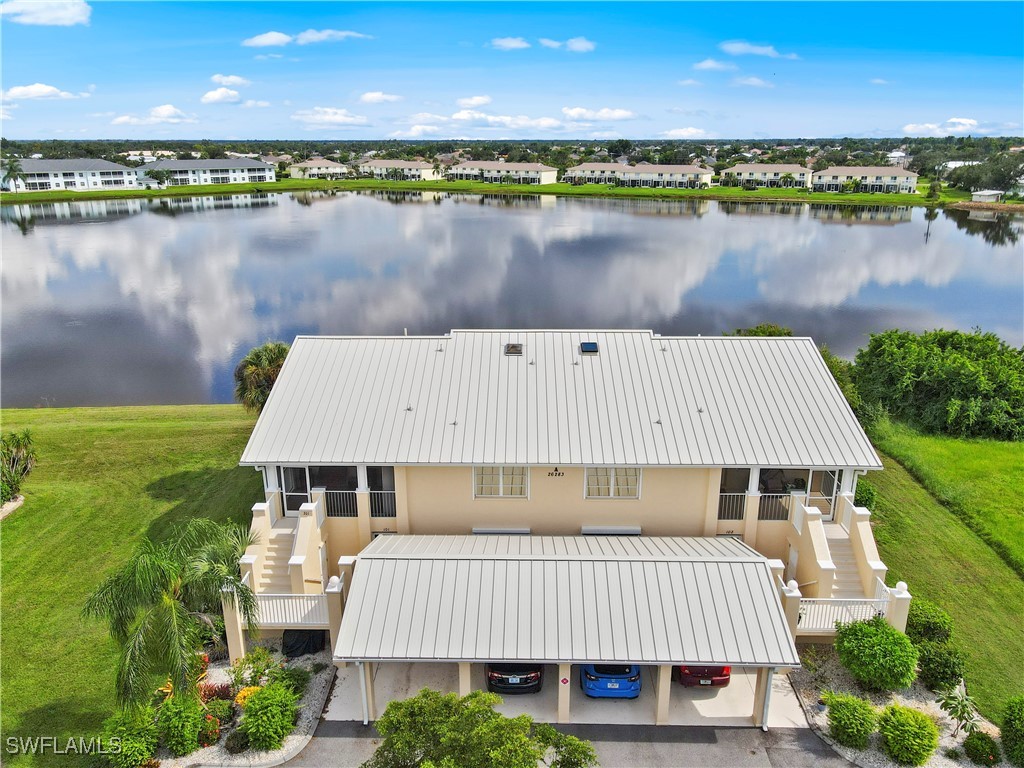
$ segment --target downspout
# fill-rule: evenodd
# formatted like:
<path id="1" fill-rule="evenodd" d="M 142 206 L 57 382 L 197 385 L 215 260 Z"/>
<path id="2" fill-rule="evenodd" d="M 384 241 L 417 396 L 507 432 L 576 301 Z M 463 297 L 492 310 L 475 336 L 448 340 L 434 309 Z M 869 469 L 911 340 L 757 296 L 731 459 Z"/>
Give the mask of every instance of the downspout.
<path id="1" fill-rule="evenodd" d="M 767 674 L 765 694 L 762 712 L 762 724 L 761 728 L 763 732 L 769 731 L 768 722 L 772 685 L 772 680 L 774 672 L 774 668 L 767 668 Z"/>
<path id="2" fill-rule="evenodd" d="M 362 708 L 363 712 L 363 726 L 369 725 L 369 715 L 368 702 L 364 664 L 362 661 L 357 661 L 356 664 L 359 673 Z"/>

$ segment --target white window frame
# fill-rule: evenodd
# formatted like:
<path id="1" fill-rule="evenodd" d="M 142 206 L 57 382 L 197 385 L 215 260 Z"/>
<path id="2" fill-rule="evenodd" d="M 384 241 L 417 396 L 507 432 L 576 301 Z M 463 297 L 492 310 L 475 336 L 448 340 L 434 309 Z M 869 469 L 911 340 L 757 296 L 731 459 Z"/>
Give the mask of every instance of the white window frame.
<path id="1" fill-rule="evenodd" d="M 641 467 L 617 466 L 589 466 L 585 468 L 583 480 L 583 496 L 585 500 L 637 500 L 641 499 L 643 471 Z M 624 470 L 622 469 L 636 470 L 636 495 L 626 496 L 616 494 L 616 470 Z M 610 470 L 609 479 L 609 496 L 592 496 L 589 492 L 590 488 L 589 477 L 592 470 Z"/>
<path id="2" fill-rule="evenodd" d="M 473 467 L 472 480 L 472 491 L 474 499 L 528 499 L 530 495 L 530 467 L 526 465 L 504 465 L 482 465 Z M 498 480 L 499 492 L 495 494 L 478 494 L 478 476 L 479 470 L 498 470 Z M 523 484 L 524 492 L 520 495 L 514 495 L 506 492 L 506 484 L 504 471 L 506 467 L 523 468 Z"/>

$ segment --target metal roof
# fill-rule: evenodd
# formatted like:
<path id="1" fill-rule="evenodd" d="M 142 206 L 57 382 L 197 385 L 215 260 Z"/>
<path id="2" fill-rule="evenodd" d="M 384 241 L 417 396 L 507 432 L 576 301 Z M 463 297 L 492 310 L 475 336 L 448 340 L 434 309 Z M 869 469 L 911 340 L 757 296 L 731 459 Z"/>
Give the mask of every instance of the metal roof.
<path id="1" fill-rule="evenodd" d="M 708 174 L 713 173 L 712 169 L 697 165 L 677 164 L 645 164 L 634 166 L 625 166 L 615 163 L 584 163 L 567 169 L 566 173 L 570 174 L 593 171 L 615 174 L 629 175 L 655 173 L 671 173 Z"/>
<path id="2" fill-rule="evenodd" d="M 297 337 L 241 458 L 241 464 L 291 463 L 337 464 L 725 466 L 881 468 L 880 461 L 812 341 L 807 338 L 663 337 L 644 331 L 465 331 L 438 337 Z M 580 355 L 579 346 L 582 341 L 598 342 L 598 355 Z M 505 343 L 523 343 L 522 356 L 505 356 Z"/>
<path id="3" fill-rule="evenodd" d="M 705 538 L 470 536 L 395 536 L 378 537 L 358 558 L 334 654 L 337 660 L 384 661 L 529 661 L 547 663 L 626 662 L 644 664 L 727 664 L 749 666 L 791 667 L 800 665 L 767 560 L 736 540 Z"/>
<path id="4" fill-rule="evenodd" d="M 99 171 L 123 171 L 134 172 L 135 169 L 102 159 L 94 158 L 64 159 L 33 159 L 28 158 L 19 160 L 23 173 L 39 173 Z"/>
<path id="5" fill-rule="evenodd" d="M 255 159 L 226 157 L 219 159 L 191 159 L 187 160 L 169 159 L 159 160 L 145 165 L 143 170 L 195 170 L 246 169 L 273 170 L 272 166 Z"/>
<path id="6" fill-rule="evenodd" d="M 554 171 L 558 169 L 540 163 L 518 162 L 490 161 L 479 161 L 465 160 L 452 167 L 452 170 L 467 170 L 471 169 L 490 170 L 529 171 Z"/>
<path id="7" fill-rule="evenodd" d="M 898 167 L 890 166 L 836 166 L 812 173 L 815 179 L 833 175 L 846 175 L 859 178 L 863 176 L 881 176 L 917 178 L 918 174 Z"/>

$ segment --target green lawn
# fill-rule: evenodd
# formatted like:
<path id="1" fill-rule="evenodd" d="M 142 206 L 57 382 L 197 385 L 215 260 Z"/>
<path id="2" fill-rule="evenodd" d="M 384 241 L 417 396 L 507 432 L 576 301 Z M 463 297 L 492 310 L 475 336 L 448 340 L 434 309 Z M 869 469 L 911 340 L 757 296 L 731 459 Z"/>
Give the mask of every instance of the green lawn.
<path id="1" fill-rule="evenodd" d="M 196 516 L 249 521 L 247 510 L 261 497 L 260 476 L 249 468 L 238 468 L 237 461 L 255 419 L 236 406 L 68 409 L 2 410 L 3 430 L 31 428 L 40 462 L 22 489 L 27 503 L 2 522 L 1 590 L 3 609 L 3 652 L 0 661 L 0 726 L 4 736 L 92 736 L 113 707 L 113 669 L 116 650 L 103 625 L 80 618 L 82 601 L 108 572 L 118 565 L 143 536 L 163 536 L 173 522 Z M 16 758 L 13 765 L 65 765 L 70 757 Z"/>
<path id="2" fill-rule="evenodd" d="M 1024 655 L 1024 582 L 984 541 L 930 495 L 913 477 L 894 460 L 883 454 L 884 471 L 869 474 L 868 480 L 880 492 L 872 517 L 880 556 L 889 568 L 888 584 L 906 580 L 912 595 L 932 600 L 950 613 L 955 623 L 955 636 L 967 657 L 967 685 L 986 718 L 999 720 L 1003 702 L 1012 695 L 1024 694 L 1021 660 Z M 1015 491 L 1019 500 L 1020 486 Z"/>
<path id="3" fill-rule="evenodd" d="M 925 435 L 896 422 L 880 421 L 872 430 L 872 439 L 879 448 L 896 459 L 933 495 L 986 541 L 1024 578 L 1024 444 L 989 440 L 962 440 L 949 437 Z"/>

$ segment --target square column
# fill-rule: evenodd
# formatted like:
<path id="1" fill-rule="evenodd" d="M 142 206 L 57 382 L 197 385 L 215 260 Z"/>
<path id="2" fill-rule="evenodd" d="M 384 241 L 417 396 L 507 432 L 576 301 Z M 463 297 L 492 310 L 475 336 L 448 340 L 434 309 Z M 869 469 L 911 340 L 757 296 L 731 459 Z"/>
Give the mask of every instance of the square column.
<path id="1" fill-rule="evenodd" d="M 468 662 L 461 662 L 458 664 L 459 670 L 459 697 L 466 697 L 472 691 L 471 672 L 471 664 Z"/>
<path id="2" fill-rule="evenodd" d="M 558 664 L 558 710 L 557 723 L 566 723 L 570 722 L 570 704 L 571 682 L 571 664 Z"/>
<path id="3" fill-rule="evenodd" d="M 225 640 L 228 647 L 230 663 L 234 664 L 246 654 L 245 628 L 234 590 L 228 589 L 223 589 L 221 598 L 225 629 Z"/>
<path id="4" fill-rule="evenodd" d="M 764 731 L 768 731 L 768 720 L 772 680 L 774 668 L 757 668 L 752 717 L 753 723 Z"/>
<path id="5" fill-rule="evenodd" d="M 657 670 L 656 687 L 656 693 L 657 697 L 655 725 L 665 725 L 669 724 L 669 710 L 671 690 L 672 672 L 672 665 L 667 665 L 663 664 L 658 666 Z"/>
<path id="6" fill-rule="evenodd" d="M 370 662 L 363 662 L 361 673 L 362 671 L 365 686 L 367 705 L 367 718 L 372 721 L 376 719 L 376 709 L 374 679 L 374 665 Z"/>

